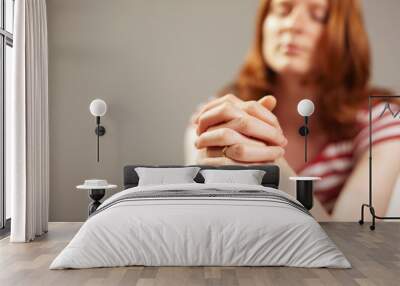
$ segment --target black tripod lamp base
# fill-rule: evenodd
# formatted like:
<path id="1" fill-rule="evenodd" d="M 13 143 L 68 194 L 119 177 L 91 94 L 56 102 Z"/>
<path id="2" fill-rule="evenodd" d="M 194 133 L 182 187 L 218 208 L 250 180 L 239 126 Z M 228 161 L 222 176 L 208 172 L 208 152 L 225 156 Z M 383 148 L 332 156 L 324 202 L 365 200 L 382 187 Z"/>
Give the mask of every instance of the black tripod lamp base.
<path id="1" fill-rule="evenodd" d="M 94 212 L 95 212 L 100 205 L 101 204 L 100 200 L 104 197 L 105 193 L 105 189 L 91 189 L 89 192 L 89 196 L 92 200 L 88 208 L 88 212 L 89 216 Z"/>

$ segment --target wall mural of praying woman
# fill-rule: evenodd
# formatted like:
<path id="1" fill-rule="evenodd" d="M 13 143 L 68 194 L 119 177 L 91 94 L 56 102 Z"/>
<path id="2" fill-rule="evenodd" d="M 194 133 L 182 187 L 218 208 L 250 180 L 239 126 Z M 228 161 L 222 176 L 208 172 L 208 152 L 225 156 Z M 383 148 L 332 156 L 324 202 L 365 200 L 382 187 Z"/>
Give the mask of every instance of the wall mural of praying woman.
<path id="1" fill-rule="evenodd" d="M 360 205 L 368 199 L 368 129 L 368 97 L 372 95 L 391 96 L 386 100 L 391 103 L 392 110 L 399 110 L 400 103 L 390 90 L 374 86 L 370 83 L 371 63 L 369 41 L 362 14 L 361 1 L 303 0 L 261 0 L 259 6 L 253 43 L 248 54 L 235 78 L 210 100 L 202 104 L 193 114 L 186 131 L 187 163 L 216 165 L 237 164 L 259 164 L 276 163 L 281 167 L 282 189 L 292 193 L 287 180 L 290 176 L 313 176 L 323 178 L 314 185 L 316 201 L 312 213 L 318 220 L 359 221 Z M 393 157 L 400 158 L 400 120 L 390 124 L 384 116 L 373 119 L 372 128 L 381 132 L 378 140 L 372 142 L 374 161 L 379 167 L 375 173 L 377 178 L 373 181 L 374 195 L 374 206 L 377 213 L 385 214 L 388 210 L 395 185 L 400 172 L 400 165 Z M 308 139 L 309 160 L 304 163 L 303 138 L 297 133 L 303 119 L 297 113 L 296 107 L 299 101 L 305 98 L 315 102 L 315 113 L 310 121 L 311 134 Z M 372 108 L 372 114 L 379 115 L 382 105 L 378 100 Z"/>

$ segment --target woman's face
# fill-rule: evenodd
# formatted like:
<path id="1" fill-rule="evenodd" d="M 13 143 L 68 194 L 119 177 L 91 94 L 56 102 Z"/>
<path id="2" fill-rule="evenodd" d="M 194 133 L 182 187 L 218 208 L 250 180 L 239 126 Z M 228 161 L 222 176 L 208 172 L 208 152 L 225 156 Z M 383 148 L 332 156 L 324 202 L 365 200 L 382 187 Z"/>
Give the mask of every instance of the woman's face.
<path id="1" fill-rule="evenodd" d="M 328 0 L 272 0 L 270 9 L 263 26 L 263 55 L 266 62 L 270 68 L 279 74 L 306 75 L 312 68 L 312 59 L 325 24 L 328 12 Z"/>

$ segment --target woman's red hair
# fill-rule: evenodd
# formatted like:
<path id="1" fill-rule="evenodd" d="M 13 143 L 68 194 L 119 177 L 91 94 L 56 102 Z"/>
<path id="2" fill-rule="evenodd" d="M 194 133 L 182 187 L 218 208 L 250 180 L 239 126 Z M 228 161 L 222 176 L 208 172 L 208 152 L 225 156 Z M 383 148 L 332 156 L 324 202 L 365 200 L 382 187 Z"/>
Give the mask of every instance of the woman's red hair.
<path id="1" fill-rule="evenodd" d="M 325 130 L 335 130 L 334 134 L 330 134 L 332 139 L 341 139 L 354 136 L 355 131 L 355 116 L 361 107 L 365 107 L 369 94 L 380 94 L 389 95 L 390 91 L 369 87 L 370 73 L 370 53 L 368 37 L 364 24 L 359 0 L 329 0 L 329 12 L 314 60 L 315 61 L 312 79 L 320 88 L 316 103 L 320 116 L 319 120 Z M 264 60 L 262 49 L 263 45 L 263 24 L 269 12 L 271 0 L 261 0 L 256 23 L 256 32 L 254 41 L 250 51 L 237 77 L 232 85 L 222 91 L 220 95 L 231 92 L 244 100 L 257 100 L 267 94 L 273 94 L 277 99 L 279 105 L 279 94 L 274 94 L 274 83 L 276 75 Z"/>

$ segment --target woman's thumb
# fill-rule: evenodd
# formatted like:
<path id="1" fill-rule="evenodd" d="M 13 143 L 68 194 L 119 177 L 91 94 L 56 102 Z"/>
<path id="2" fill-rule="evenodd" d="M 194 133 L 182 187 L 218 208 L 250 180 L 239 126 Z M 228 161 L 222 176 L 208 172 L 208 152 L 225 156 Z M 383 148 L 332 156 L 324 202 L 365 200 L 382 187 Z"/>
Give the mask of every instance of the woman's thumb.
<path id="1" fill-rule="evenodd" d="M 258 100 L 258 102 L 269 110 L 272 111 L 276 106 L 277 102 L 276 98 L 272 95 L 267 95 Z"/>

